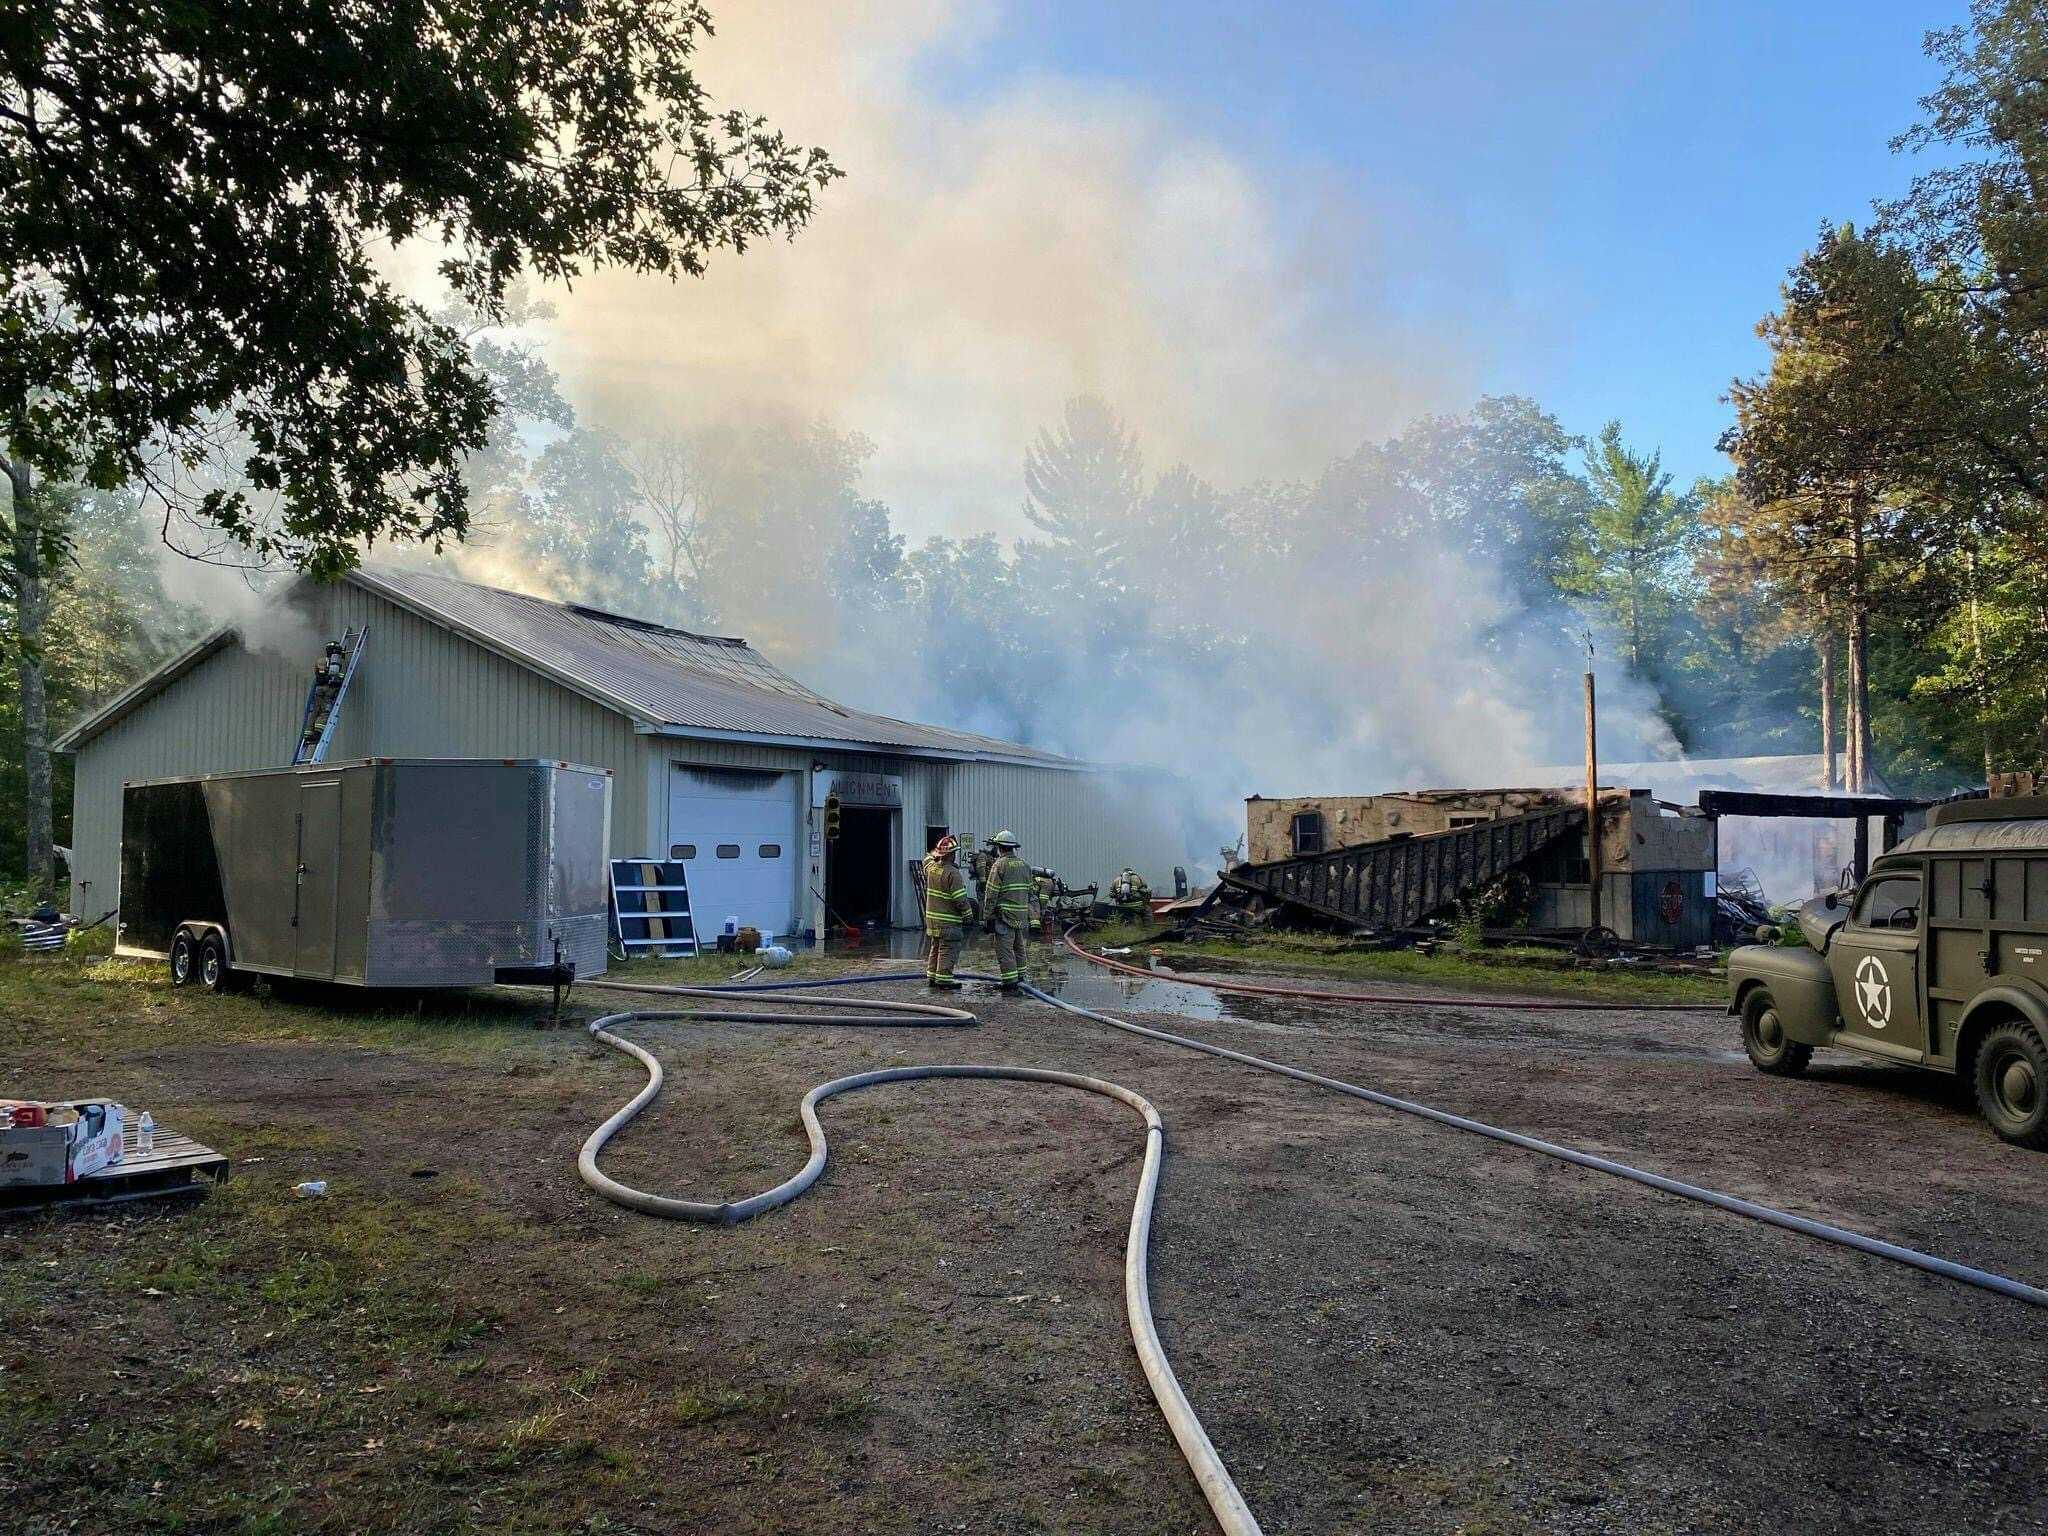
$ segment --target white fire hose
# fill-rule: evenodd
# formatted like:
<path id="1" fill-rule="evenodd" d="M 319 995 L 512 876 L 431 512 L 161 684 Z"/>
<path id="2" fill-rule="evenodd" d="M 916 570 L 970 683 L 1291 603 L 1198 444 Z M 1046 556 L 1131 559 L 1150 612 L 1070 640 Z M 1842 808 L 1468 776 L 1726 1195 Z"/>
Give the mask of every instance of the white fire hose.
<path id="1" fill-rule="evenodd" d="M 1155 1107 L 1135 1091 L 1104 1079 L 1053 1070 L 982 1064 L 945 1064 L 881 1069 L 838 1078 L 812 1087 L 800 1104 L 800 1115 L 809 1144 L 809 1158 L 796 1174 L 769 1189 L 736 1201 L 704 1202 L 654 1194 L 625 1185 L 601 1171 L 596 1160 L 607 1143 L 658 1096 L 665 1080 L 662 1065 L 652 1053 L 613 1031 L 627 1024 L 676 1020 L 884 1026 L 975 1025 L 972 1013 L 935 1004 L 884 1002 L 831 996 L 783 1000 L 808 1007 L 849 1009 L 847 1013 L 794 1013 L 732 1009 L 619 1013 L 591 1022 L 591 1036 L 637 1059 L 648 1073 L 644 1087 L 587 1138 L 578 1155 L 578 1172 L 586 1184 L 609 1200 L 653 1216 L 730 1225 L 791 1202 L 817 1181 L 827 1162 L 827 1140 L 816 1110 L 827 1098 L 883 1084 L 942 1078 L 1017 1081 L 1077 1089 L 1114 1099 L 1132 1109 L 1145 1123 L 1146 1145 L 1126 1241 L 1124 1280 L 1127 1319 L 1140 1364 L 1158 1406 L 1225 1536 L 1259 1536 L 1261 1529 L 1199 1421 L 1168 1362 L 1151 1314 L 1147 1276 L 1150 1229 L 1163 1150 L 1163 1123 Z M 730 993 L 717 989 L 603 984 L 607 989 L 728 999 Z"/>
<path id="2" fill-rule="evenodd" d="M 1146 1120 L 1147 1144 L 1125 1251 L 1126 1313 L 1140 1362 L 1154 1395 L 1225 1536 L 1244 1536 L 1261 1531 L 1167 1364 L 1151 1315 L 1146 1275 L 1151 1217 L 1163 1147 L 1163 1125 L 1154 1107 L 1135 1091 L 1106 1080 L 1050 1070 L 992 1065 L 942 1065 L 885 1069 L 835 1079 L 812 1088 L 799 1107 L 811 1154 L 799 1173 L 768 1190 L 736 1202 L 707 1203 L 654 1195 L 618 1183 L 598 1169 L 596 1159 L 605 1144 L 659 1094 L 663 1068 L 650 1053 L 606 1028 L 638 1021 L 677 1020 L 874 1025 L 973 1025 L 971 1012 L 932 1004 L 831 997 L 785 999 L 792 1004 L 852 1010 L 836 1015 L 722 1009 L 623 1013 L 596 1020 L 589 1027 L 593 1036 L 637 1058 L 649 1073 L 645 1087 L 587 1138 L 577 1160 L 582 1179 L 609 1200 L 659 1216 L 705 1222 L 734 1223 L 791 1201 L 812 1185 L 824 1170 L 828 1148 L 815 1107 L 838 1094 L 886 1083 L 944 1077 L 1039 1082 L 1097 1093 L 1127 1104 Z M 2036 1306 L 2048 1306 L 2048 1292 L 2024 1282 L 1644 1170 L 1194 1038 L 1143 1026 L 1067 1001 L 1027 984 L 1023 991 L 1037 1000 L 1120 1031 L 1264 1071 L 1619 1178 Z M 855 982 L 915 979 L 894 974 L 737 988 L 695 988 L 592 982 L 606 989 L 726 999 L 736 992 L 787 991 Z"/>

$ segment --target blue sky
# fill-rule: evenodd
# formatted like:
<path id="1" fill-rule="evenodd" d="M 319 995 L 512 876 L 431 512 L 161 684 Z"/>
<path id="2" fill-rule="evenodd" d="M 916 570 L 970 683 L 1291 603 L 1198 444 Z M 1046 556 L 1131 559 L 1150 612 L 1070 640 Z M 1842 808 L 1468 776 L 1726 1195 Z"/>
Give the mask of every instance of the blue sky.
<path id="1" fill-rule="evenodd" d="M 1720 398 L 1729 379 L 1762 363 L 1753 327 L 1823 219 L 1865 218 L 1872 201 L 1902 189 L 1912 164 L 1887 148 L 1937 78 L 1920 45 L 1924 31 L 1964 20 L 1964 5 L 1815 0 L 1787 3 L 1338 4 L 1320 0 L 1263 10 L 1205 0 L 1078 4 L 1070 0 L 1015 0 L 971 49 L 924 60 L 929 89 L 963 103 L 1045 76 L 1141 94 L 1196 136 L 1230 146 L 1258 169 L 1288 217 L 1325 217 L 1331 187 L 1372 209 L 1371 250 L 1342 304 L 1424 320 L 1469 351 L 1478 388 L 1532 394 L 1582 433 L 1618 416 L 1635 444 L 1658 447 L 1682 481 L 1724 467 L 1713 443 L 1728 417 Z"/>

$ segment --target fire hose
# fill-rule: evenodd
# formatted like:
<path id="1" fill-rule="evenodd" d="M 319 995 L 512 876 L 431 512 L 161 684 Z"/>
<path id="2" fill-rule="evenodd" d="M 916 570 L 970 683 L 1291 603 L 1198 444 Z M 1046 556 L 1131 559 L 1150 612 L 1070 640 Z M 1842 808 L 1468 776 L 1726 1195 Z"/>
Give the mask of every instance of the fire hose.
<path id="1" fill-rule="evenodd" d="M 1452 1128 L 1613 1176 L 1819 1240 L 1832 1243 L 2040 1307 L 2048 1307 L 2048 1292 L 2020 1281 L 1608 1159 L 1332 1078 L 1200 1040 L 1121 1020 L 1049 994 L 1027 983 L 1022 990 L 1035 999 L 1126 1033 L 1185 1048 L 1289 1078 Z"/>
<path id="2" fill-rule="evenodd" d="M 1225 1536 L 1256 1536 L 1260 1529 L 1167 1363 L 1151 1314 L 1147 1278 L 1150 1226 L 1163 1147 L 1163 1124 L 1154 1106 L 1131 1089 L 1103 1079 L 1043 1069 L 977 1064 L 890 1068 L 833 1079 L 810 1090 L 799 1107 L 811 1154 L 797 1174 L 768 1190 L 736 1202 L 698 1202 L 648 1194 L 615 1181 L 598 1169 L 596 1158 L 608 1141 L 660 1094 L 664 1071 L 653 1055 L 609 1028 L 642 1021 L 677 1020 L 923 1026 L 978 1023 L 967 1011 L 929 1004 L 825 997 L 788 1002 L 853 1010 L 835 1015 L 724 1009 L 621 1013 L 597 1019 L 588 1028 L 594 1037 L 636 1058 L 649 1074 L 641 1091 L 590 1135 L 578 1156 L 579 1175 L 598 1193 L 627 1207 L 670 1218 L 730 1224 L 790 1202 L 812 1186 L 824 1171 L 828 1147 L 816 1107 L 839 1094 L 888 1083 L 933 1078 L 967 1078 L 1034 1082 L 1090 1091 L 1125 1103 L 1146 1121 L 1146 1149 L 1125 1250 L 1126 1315 L 1140 1362 L 1159 1407 Z M 1023 993 L 1055 1008 L 1137 1037 L 1187 1049 L 1372 1103 L 1377 1106 L 1622 1179 L 1720 1210 L 2040 1307 L 2048 1307 L 2048 1292 L 2008 1277 L 1313 1072 L 1190 1037 L 1144 1026 L 1073 1003 L 1026 982 Z M 696 988 L 593 982 L 608 990 L 717 998 L 738 994 L 917 980 L 917 973 L 888 973 L 830 980 Z M 1081 954 L 1069 931 L 1067 947 Z"/>
<path id="3" fill-rule="evenodd" d="M 817 1181 L 827 1161 L 827 1142 L 816 1108 L 831 1097 L 883 1084 L 941 1078 L 1017 1081 L 1077 1089 L 1113 1099 L 1135 1111 L 1145 1124 L 1146 1145 L 1126 1240 L 1124 1282 L 1127 1321 L 1141 1367 L 1159 1407 L 1224 1536 L 1260 1536 L 1261 1530 L 1184 1394 L 1166 1357 L 1151 1312 L 1147 1274 L 1151 1223 L 1163 1150 L 1163 1123 L 1155 1107 L 1135 1091 L 1104 1079 L 1053 1070 L 985 1064 L 944 1064 L 881 1069 L 842 1077 L 814 1086 L 801 1101 L 800 1114 L 811 1152 L 799 1172 L 768 1190 L 735 1202 L 699 1202 L 652 1194 L 615 1181 L 597 1167 L 597 1157 L 608 1141 L 661 1093 L 665 1074 L 656 1056 L 613 1031 L 631 1023 L 676 1020 L 884 1026 L 974 1025 L 979 1021 L 968 1011 L 931 1004 L 883 1002 L 832 996 L 788 999 L 790 1003 L 852 1010 L 839 1014 L 719 1009 L 619 1013 L 592 1021 L 591 1036 L 638 1059 L 649 1077 L 637 1095 L 590 1134 L 578 1155 L 578 1171 L 585 1183 L 609 1200 L 649 1214 L 674 1219 L 731 1224 L 791 1202 Z M 789 991 L 840 984 L 795 982 L 702 988 L 602 983 L 607 989 L 695 997 L 722 997 L 734 992 Z M 894 975 L 856 978 L 860 981 L 907 979 Z"/>

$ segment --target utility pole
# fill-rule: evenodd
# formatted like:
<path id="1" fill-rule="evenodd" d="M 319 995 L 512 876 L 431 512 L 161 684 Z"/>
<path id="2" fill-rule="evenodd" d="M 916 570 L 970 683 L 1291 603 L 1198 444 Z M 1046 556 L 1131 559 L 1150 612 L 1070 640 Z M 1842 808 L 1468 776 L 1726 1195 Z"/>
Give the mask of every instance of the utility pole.
<path id="1" fill-rule="evenodd" d="M 1588 630 L 1584 636 L 1586 667 L 1584 679 L 1587 846 L 1589 878 L 1590 915 L 1589 929 L 1602 927 L 1601 851 L 1597 783 L 1596 709 L 1593 636 Z"/>

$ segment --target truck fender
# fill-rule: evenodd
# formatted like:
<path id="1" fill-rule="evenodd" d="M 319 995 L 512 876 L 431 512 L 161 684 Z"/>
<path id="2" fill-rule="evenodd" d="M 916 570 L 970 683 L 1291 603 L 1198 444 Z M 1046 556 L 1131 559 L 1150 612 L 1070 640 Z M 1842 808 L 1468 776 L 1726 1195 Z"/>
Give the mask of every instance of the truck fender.
<path id="1" fill-rule="evenodd" d="M 1739 1013 L 1750 995 L 1760 987 L 1770 990 L 1787 1036 L 1797 1043 L 1825 1045 L 1836 1025 L 1837 1012 L 1831 975 L 1824 959 L 1811 949 L 1770 946 L 1744 946 L 1730 954 L 1731 1013 Z"/>
<path id="2" fill-rule="evenodd" d="M 1969 1072 L 1982 1037 L 1995 1024 L 2015 1015 L 2029 1022 L 2044 1041 L 2048 1043 L 2048 996 L 2032 983 L 2019 981 L 2002 983 L 1983 989 L 1968 1005 L 1958 1025 L 1954 1058 L 1959 1075 Z"/>

